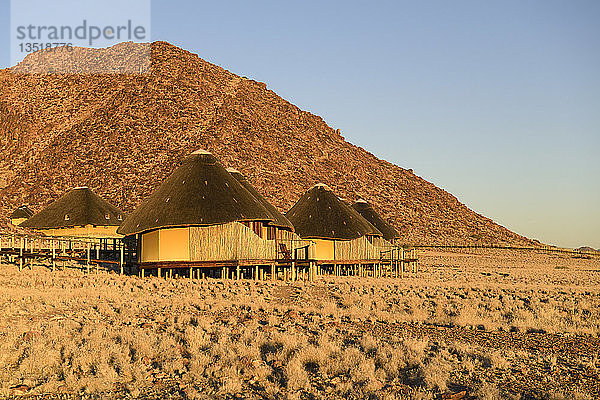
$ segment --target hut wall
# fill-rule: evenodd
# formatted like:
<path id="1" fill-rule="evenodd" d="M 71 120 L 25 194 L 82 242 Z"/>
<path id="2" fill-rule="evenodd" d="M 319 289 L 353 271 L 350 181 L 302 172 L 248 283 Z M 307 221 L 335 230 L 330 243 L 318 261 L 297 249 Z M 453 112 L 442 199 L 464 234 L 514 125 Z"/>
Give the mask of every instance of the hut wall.
<path id="1" fill-rule="evenodd" d="M 190 246 L 189 242 L 190 236 L 190 228 L 184 227 L 186 228 L 178 228 L 162 229 L 158 231 L 159 235 L 159 258 L 162 260 L 177 261 L 190 261 Z"/>
<path id="2" fill-rule="evenodd" d="M 279 243 L 284 243 L 287 249 L 292 252 L 296 249 L 311 244 L 311 241 L 303 240 L 295 233 L 282 229 L 276 229 L 274 240 L 268 240 L 259 236 L 250 228 L 240 223 L 235 222 L 226 224 L 209 226 L 197 226 L 178 228 L 166 228 L 141 234 L 141 249 L 140 262 L 177 261 L 221 261 L 244 260 L 272 260 L 283 257 L 279 249 Z M 307 255 L 303 253 L 297 257 L 304 257 Z M 332 250 L 332 244 L 329 245 Z"/>
<path id="3" fill-rule="evenodd" d="M 159 231 L 151 231 L 153 232 L 148 232 L 141 235 L 141 249 L 140 262 L 151 262 L 160 261 L 159 252 Z"/>
<path id="4" fill-rule="evenodd" d="M 334 250 L 335 260 L 372 260 L 380 258 L 380 249 L 371 244 L 365 236 L 351 240 L 339 240 L 334 242 Z"/>
<path id="5" fill-rule="evenodd" d="M 335 240 L 317 239 L 311 239 L 315 244 L 311 250 L 311 258 L 319 260 L 333 260 L 336 258 L 335 247 Z"/>
<path id="6" fill-rule="evenodd" d="M 13 218 L 15 219 L 11 219 L 11 223 L 14 225 L 18 225 L 27 220 L 27 218 Z"/>

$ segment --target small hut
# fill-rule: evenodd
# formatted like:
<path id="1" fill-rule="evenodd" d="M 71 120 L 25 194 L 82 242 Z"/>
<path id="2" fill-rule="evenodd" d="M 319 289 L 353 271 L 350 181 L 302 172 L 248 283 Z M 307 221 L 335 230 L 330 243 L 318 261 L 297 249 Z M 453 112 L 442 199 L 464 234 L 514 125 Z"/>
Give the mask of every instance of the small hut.
<path id="1" fill-rule="evenodd" d="M 315 259 L 321 264 L 350 264 L 373 263 L 380 259 L 380 250 L 371 243 L 374 238 L 382 237 L 382 233 L 351 207 L 335 195 L 329 187 L 324 184 L 317 184 L 305 193 L 288 212 L 286 216 L 293 224 L 298 235 L 304 239 L 310 239 L 314 244 L 310 257 Z"/>
<path id="2" fill-rule="evenodd" d="M 367 201 L 363 199 L 358 199 L 352 206 L 352 207 L 383 234 L 383 239 L 391 243 L 400 238 L 400 235 L 396 229 L 382 218 L 375 210 Z"/>
<path id="3" fill-rule="evenodd" d="M 212 274 L 229 276 L 227 268 L 237 266 L 236 274 L 240 274 L 239 266 L 273 266 L 277 257 L 277 249 L 275 244 L 276 232 L 269 228 L 274 226 L 290 232 L 293 228 L 285 220 L 274 215 L 274 209 L 269 209 L 235 178 L 225 168 L 211 153 L 199 149 L 186 158 L 180 167 L 173 172 L 150 197 L 145 200 L 124 222 L 118 232 L 130 238 L 135 236 L 138 248 L 137 264 L 141 270 L 166 268 L 170 269 L 204 267 Z"/>
<path id="4" fill-rule="evenodd" d="M 19 226 L 42 232 L 47 235 L 58 236 L 91 237 L 117 238 L 122 237 L 116 233 L 117 227 L 123 222 L 123 212 L 103 199 L 87 187 L 77 187 L 68 192 L 57 200 L 41 211 L 19 225 Z"/>
<path id="5" fill-rule="evenodd" d="M 34 215 L 34 212 L 26 205 L 22 205 L 13 211 L 13 212 L 10 216 L 10 220 L 12 225 L 18 225 L 30 218 L 30 217 Z"/>

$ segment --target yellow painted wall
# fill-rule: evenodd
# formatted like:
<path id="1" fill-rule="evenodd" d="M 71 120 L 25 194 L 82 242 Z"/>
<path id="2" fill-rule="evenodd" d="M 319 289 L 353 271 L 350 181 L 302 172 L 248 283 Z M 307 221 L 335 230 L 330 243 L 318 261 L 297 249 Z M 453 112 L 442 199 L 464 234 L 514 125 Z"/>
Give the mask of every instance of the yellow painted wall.
<path id="1" fill-rule="evenodd" d="M 14 225 L 18 225 L 23 222 L 27 220 L 26 218 L 14 218 L 16 219 L 11 219 L 11 223 Z"/>
<path id="2" fill-rule="evenodd" d="M 61 236 L 84 237 L 97 237 L 118 238 L 122 238 L 122 235 L 116 233 L 118 226 L 99 226 L 88 225 L 84 226 L 79 226 L 54 229 L 44 229 L 39 231 L 45 234 L 52 236 Z"/>
<path id="3" fill-rule="evenodd" d="M 160 261 L 159 256 L 159 231 L 152 231 L 141 235 L 141 249 L 140 262 L 153 262 Z"/>
<path id="4" fill-rule="evenodd" d="M 312 250 L 312 257 L 318 260 L 334 260 L 334 240 L 316 239 L 311 239 L 311 241 L 315 242 L 315 245 L 311 246 Z"/>
<path id="5" fill-rule="evenodd" d="M 159 230 L 159 257 L 161 261 L 190 261 L 189 235 L 190 237 L 189 228 L 185 227 L 186 228 L 177 228 L 163 229 Z"/>

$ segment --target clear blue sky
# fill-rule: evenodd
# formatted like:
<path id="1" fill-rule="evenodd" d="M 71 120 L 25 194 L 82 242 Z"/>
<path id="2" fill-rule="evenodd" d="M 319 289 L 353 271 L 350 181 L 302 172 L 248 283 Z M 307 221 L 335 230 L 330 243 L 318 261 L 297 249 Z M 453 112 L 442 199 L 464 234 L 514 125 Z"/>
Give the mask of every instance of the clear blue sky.
<path id="1" fill-rule="evenodd" d="M 340 128 L 346 139 L 435 183 L 450 192 L 473 209 L 519 233 L 553 244 L 568 246 L 591 245 L 600 249 L 600 1 L 509 0 L 497 1 L 393 1 L 367 2 L 345 1 L 235 1 L 174 1 L 152 2 L 152 39 L 169 41 L 231 71 L 267 83 L 268 87 L 298 106 L 323 117 L 333 128 Z M 0 32 L 6 39 L 0 42 L 0 66 L 8 66 L 8 0 L 0 0 Z"/>

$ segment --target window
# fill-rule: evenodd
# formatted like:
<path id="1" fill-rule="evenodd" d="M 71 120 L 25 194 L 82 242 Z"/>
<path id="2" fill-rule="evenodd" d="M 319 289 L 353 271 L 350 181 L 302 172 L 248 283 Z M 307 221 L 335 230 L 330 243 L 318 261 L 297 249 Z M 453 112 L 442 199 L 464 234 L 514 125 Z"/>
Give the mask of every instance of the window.
<path id="1" fill-rule="evenodd" d="M 262 237 L 262 223 L 260 222 L 253 222 L 252 224 L 252 228 L 255 233 L 260 237 Z"/>
<path id="2" fill-rule="evenodd" d="M 110 214 L 108 213 L 105 214 L 105 219 L 108 220 L 110 220 Z"/>
<path id="3" fill-rule="evenodd" d="M 70 218 L 69 214 L 65 214 L 64 219 L 65 221 L 69 221 L 70 219 Z"/>

